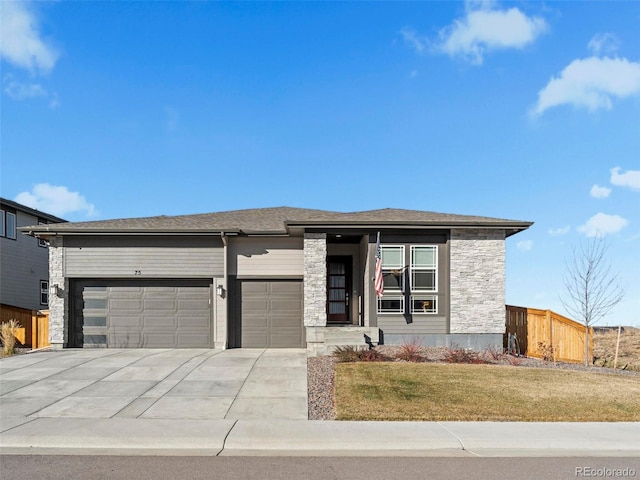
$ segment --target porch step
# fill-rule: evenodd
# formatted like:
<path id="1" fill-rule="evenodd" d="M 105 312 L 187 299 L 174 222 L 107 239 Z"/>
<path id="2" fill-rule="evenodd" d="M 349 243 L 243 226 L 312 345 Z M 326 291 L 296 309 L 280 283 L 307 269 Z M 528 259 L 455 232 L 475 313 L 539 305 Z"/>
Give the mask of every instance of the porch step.
<path id="1" fill-rule="evenodd" d="M 344 346 L 365 347 L 368 345 L 365 337 L 369 330 L 358 327 L 326 327 L 325 332 L 325 345 L 328 347 Z"/>

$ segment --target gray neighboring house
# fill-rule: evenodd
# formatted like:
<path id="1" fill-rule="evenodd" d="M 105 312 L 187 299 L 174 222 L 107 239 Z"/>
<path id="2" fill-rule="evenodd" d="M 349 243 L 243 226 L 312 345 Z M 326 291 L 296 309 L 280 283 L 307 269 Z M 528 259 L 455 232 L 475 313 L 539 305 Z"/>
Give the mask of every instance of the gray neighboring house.
<path id="1" fill-rule="evenodd" d="M 0 198 L 0 304 L 33 310 L 48 309 L 49 290 L 48 247 L 46 240 L 17 234 L 18 229 L 24 226 L 65 222 L 65 220 L 31 208 L 7 199 Z"/>
<path id="2" fill-rule="evenodd" d="M 339 344 L 391 344 L 418 339 L 425 345 L 455 344 L 477 348 L 501 346 L 505 323 L 505 238 L 529 228 L 531 222 L 398 209 L 386 209 L 346 213 L 285 207 L 277 207 L 180 216 L 163 216 L 35 226 L 21 229 L 50 243 L 50 277 L 54 294 L 50 300 L 50 342 L 55 347 L 169 347 L 188 348 L 306 347 L 311 355 L 324 352 Z M 382 271 L 386 290 L 379 300 L 374 289 L 377 233 L 381 235 Z"/>

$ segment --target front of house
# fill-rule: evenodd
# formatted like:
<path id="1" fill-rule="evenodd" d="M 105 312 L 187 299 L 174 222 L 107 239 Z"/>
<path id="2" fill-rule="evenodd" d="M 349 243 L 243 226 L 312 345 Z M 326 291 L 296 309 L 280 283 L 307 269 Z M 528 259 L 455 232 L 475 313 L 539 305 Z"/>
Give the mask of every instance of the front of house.
<path id="1" fill-rule="evenodd" d="M 505 238 L 529 227 L 531 222 L 394 209 L 347 213 L 280 207 L 170 217 L 166 216 L 26 227 L 21 230 L 50 242 L 50 340 L 54 348 L 92 347 L 133 348 L 306 348 L 312 355 L 342 344 L 389 344 L 418 340 L 424 345 L 454 344 L 476 348 L 501 345 L 505 322 Z M 379 232 L 384 293 L 379 299 L 374 288 L 377 237 Z"/>

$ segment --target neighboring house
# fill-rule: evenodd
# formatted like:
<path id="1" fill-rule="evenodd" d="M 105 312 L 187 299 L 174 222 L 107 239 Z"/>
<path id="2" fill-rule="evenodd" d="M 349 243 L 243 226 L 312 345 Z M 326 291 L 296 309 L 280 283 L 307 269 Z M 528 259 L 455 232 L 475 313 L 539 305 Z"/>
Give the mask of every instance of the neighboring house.
<path id="1" fill-rule="evenodd" d="M 18 234 L 17 229 L 24 226 L 65 222 L 65 220 L 0 197 L 0 304 L 33 310 L 46 309 L 48 305 L 49 292 L 48 247 L 46 240 Z"/>
<path id="2" fill-rule="evenodd" d="M 195 347 L 201 348 L 272 347 L 306 347 L 312 355 L 337 344 L 396 343 L 418 339 L 425 345 L 455 344 L 479 348 L 501 345 L 505 324 L 505 238 L 528 228 L 531 222 L 397 209 L 387 209 L 348 213 L 281 207 L 178 216 L 165 216 L 34 226 L 23 230 L 51 243 L 50 279 L 57 294 L 50 301 L 50 340 L 54 347 Z M 378 300 L 373 286 L 377 232 L 381 235 L 382 270 L 384 275 L 384 296 Z"/>

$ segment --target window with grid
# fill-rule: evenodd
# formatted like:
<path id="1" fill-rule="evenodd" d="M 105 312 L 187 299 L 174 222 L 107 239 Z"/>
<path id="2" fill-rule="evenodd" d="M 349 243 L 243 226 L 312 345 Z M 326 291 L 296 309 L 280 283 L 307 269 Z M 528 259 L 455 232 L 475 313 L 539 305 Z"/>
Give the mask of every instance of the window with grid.
<path id="1" fill-rule="evenodd" d="M 381 249 L 382 270 L 384 287 L 384 293 L 382 297 L 378 299 L 378 313 L 404 313 L 405 308 L 404 293 L 405 250 L 403 245 L 383 245 Z"/>
<path id="2" fill-rule="evenodd" d="M 49 282 L 45 280 L 41 280 L 40 283 L 40 304 L 43 305 L 48 305 L 49 291 Z"/>
<path id="3" fill-rule="evenodd" d="M 438 291 L 437 278 L 437 267 L 438 247 L 431 245 L 422 245 L 424 246 L 412 245 L 411 250 L 410 272 L 411 292 L 411 313 L 437 313 L 437 296 L 429 293 L 434 293 Z"/>

